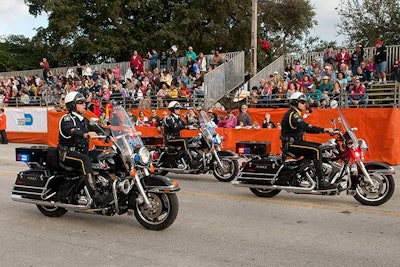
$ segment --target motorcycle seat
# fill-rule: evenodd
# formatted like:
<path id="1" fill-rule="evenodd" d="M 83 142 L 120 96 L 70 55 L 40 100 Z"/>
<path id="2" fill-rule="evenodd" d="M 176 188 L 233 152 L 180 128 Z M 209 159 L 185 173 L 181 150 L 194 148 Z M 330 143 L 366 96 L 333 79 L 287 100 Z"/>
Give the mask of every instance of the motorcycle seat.
<path id="1" fill-rule="evenodd" d="M 303 158 L 304 157 L 300 155 L 300 156 L 293 153 L 287 150 L 282 147 L 281 148 L 281 149 L 283 153 L 283 155 L 288 156 L 291 158 L 295 159 L 299 159 L 298 160 Z"/>
<path id="2" fill-rule="evenodd" d="M 69 166 L 68 166 L 62 162 L 60 160 L 59 165 L 62 169 L 69 171 L 70 172 L 77 170 L 73 167 Z"/>

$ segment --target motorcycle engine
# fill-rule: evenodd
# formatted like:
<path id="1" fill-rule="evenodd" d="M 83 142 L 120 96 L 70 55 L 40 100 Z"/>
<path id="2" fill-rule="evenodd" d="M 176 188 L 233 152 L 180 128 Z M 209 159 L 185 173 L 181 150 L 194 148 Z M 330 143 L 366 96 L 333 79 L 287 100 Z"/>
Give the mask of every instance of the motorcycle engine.
<path id="1" fill-rule="evenodd" d="M 341 169 L 341 165 L 338 163 L 334 162 L 331 162 L 327 163 L 323 163 L 323 172 L 326 178 L 327 178 L 330 180 L 337 174 L 339 173 Z"/>

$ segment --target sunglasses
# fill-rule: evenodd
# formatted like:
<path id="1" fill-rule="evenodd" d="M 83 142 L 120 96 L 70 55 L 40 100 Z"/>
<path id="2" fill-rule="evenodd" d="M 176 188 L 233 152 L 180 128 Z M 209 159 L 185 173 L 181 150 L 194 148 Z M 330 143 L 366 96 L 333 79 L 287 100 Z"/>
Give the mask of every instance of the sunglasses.
<path id="1" fill-rule="evenodd" d="M 84 104 L 84 101 L 82 100 L 80 100 L 75 103 L 77 104 Z"/>
<path id="2" fill-rule="evenodd" d="M 302 104 L 303 104 L 303 105 L 307 102 L 302 100 L 298 102 Z"/>

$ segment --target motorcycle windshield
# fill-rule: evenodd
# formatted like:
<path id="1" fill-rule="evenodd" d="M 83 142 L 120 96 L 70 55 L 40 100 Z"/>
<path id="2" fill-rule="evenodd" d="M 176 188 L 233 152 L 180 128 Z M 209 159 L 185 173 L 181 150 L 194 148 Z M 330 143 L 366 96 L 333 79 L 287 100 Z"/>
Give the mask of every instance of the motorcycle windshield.
<path id="1" fill-rule="evenodd" d="M 208 140 L 212 140 L 213 136 L 215 132 L 216 125 L 215 124 L 209 117 L 206 112 L 202 111 L 200 111 L 199 116 L 199 123 L 203 133 Z"/>
<path id="2" fill-rule="evenodd" d="M 338 109 L 341 121 L 345 128 L 346 132 L 354 145 L 356 145 L 358 144 L 358 140 L 356 136 L 350 126 L 345 118 L 344 114 L 342 113 L 341 109 Z"/>
<path id="3" fill-rule="evenodd" d="M 110 122 L 110 127 L 112 135 L 121 151 L 122 155 L 127 156 L 132 156 L 134 151 L 143 146 L 143 143 L 141 139 L 140 134 L 135 128 L 126 111 L 122 106 L 115 106 L 112 111 Z"/>

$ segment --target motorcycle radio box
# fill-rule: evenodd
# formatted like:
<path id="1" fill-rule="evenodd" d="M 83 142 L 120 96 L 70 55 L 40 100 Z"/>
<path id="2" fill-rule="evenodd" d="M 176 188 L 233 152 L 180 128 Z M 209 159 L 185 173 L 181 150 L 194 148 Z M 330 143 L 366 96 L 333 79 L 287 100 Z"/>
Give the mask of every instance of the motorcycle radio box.
<path id="1" fill-rule="evenodd" d="M 23 147 L 15 148 L 16 161 L 29 162 L 36 162 L 40 164 L 41 166 L 46 160 L 48 147 L 46 146 L 32 146 L 30 147 Z"/>
<path id="2" fill-rule="evenodd" d="M 270 154 L 271 150 L 271 142 L 269 141 L 243 141 L 236 143 L 236 152 L 240 155 L 257 155 L 264 156 Z"/>

